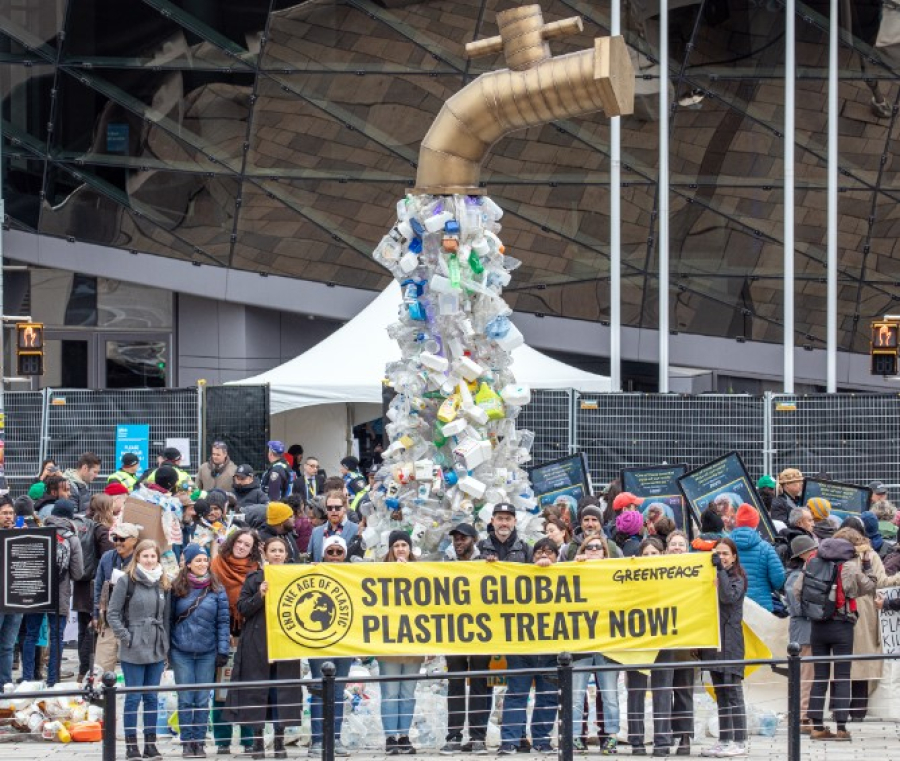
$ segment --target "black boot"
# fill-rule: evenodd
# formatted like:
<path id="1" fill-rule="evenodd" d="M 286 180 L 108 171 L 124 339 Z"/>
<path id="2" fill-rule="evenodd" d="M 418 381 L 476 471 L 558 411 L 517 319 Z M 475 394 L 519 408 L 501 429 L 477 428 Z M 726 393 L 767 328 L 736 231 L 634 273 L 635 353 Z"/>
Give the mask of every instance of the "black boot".
<path id="1" fill-rule="evenodd" d="M 142 758 L 140 749 L 139 749 L 136 736 L 130 736 L 125 738 L 126 740 L 126 757 L 127 761 L 133 761 Z"/>
<path id="2" fill-rule="evenodd" d="M 285 747 L 284 738 L 285 725 L 275 724 L 274 728 L 273 757 L 277 759 L 286 759 L 288 755 Z"/>
<path id="3" fill-rule="evenodd" d="M 146 761 L 162 761 L 162 755 L 156 747 L 157 734 L 145 734 L 144 750 L 142 758 Z"/>
<path id="4" fill-rule="evenodd" d="M 261 734 L 255 734 L 251 754 L 251 759 L 265 759 L 265 747 L 263 738 Z"/>

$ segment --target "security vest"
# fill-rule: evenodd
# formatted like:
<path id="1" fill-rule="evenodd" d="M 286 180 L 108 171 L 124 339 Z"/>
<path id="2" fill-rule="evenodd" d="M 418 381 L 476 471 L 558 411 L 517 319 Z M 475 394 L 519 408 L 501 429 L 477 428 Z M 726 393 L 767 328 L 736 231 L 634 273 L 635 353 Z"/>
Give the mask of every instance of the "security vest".
<path id="1" fill-rule="evenodd" d="M 108 476 L 107 483 L 110 484 L 117 481 L 127 488 L 129 492 L 133 491 L 138 482 L 138 478 L 133 474 L 121 469 Z"/>
<path id="2" fill-rule="evenodd" d="M 370 486 L 367 485 L 364 489 L 360 490 L 354 497 L 350 505 L 350 508 L 355 511 L 356 511 L 359 505 L 365 497 L 369 494 L 370 490 Z"/>
<path id="3" fill-rule="evenodd" d="M 177 482 L 176 491 L 181 491 L 185 490 L 185 484 L 192 484 L 192 480 L 190 475 L 187 471 L 171 465 L 171 463 L 166 463 L 175 469 L 177 476 Z M 155 480 L 157 469 L 153 469 L 146 477 L 141 479 L 144 482 L 151 483 L 155 483 Z"/>

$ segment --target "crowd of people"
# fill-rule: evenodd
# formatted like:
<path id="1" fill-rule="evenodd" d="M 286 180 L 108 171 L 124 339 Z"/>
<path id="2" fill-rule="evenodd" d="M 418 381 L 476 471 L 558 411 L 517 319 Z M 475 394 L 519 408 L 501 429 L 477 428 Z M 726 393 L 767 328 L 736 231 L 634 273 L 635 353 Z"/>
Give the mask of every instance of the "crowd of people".
<path id="1" fill-rule="evenodd" d="M 127 759 L 162 759 L 157 739 L 158 686 L 168 665 L 178 685 L 298 680 L 303 673 L 301 660 L 268 661 L 265 604 L 269 589 L 262 570 L 268 565 L 348 562 L 364 559 L 365 501 L 376 486 L 373 472 L 364 477 L 354 457 L 340 461 L 340 475 L 327 478 L 315 457 L 302 457 L 275 440 L 267 447 L 268 468 L 260 480 L 249 465 L 231 463 L 225 442 L 215 442 L 209 458 L 193 477 L 180 467 L 180 452 L 166 448 L 154 469 L 138 475 L 138 458 L 126 453 L 102 492 L 91 488 L 101 469 L 100 459 L 88 452 L 68 471 L 47 460 L 27 496 L 0 498 L 0 530 L 53 526 L 66 551 L 58 554 L 61 606 L 57 615 L 0 616 L 0 684 L 14 682 L 14 652 L 19 644 L 22 681 L 42 677 L 41 641 L 48 643 L 47 685 L 74 676 L 61 672 L 63 633 L 70 606 L 78 613 L 78 680 L 121 667 L 126 685 L 149 688 L 125 697 L 124 720 Z M 691 755 L 697 661 L 741 660 L 744 656 L 743 614 L 745 597 L 777 615 L 790 616 L 790 636 L 807 656 L 880 652 L 878 609 L 888 605 L 877 589 L 900 583 L 897 514 L 880 484 L 873 484 L 870 510 L 838 520 L 827 500 L 817 497 L 800 506 L 803 475 L 789 468 L 775 478 L 763 476 L 756 485 L 775 530 L 774 542 L 760 532 L 761 515 L 753 506 L 715 499 L 703 512 L 693 541 L 666 504 L 645 501 L 613 482 L 599 495 L 544 506 L 544 536 L 530 544 L 516 532 L 516 509 L 506 502 L 494 505 L 484 532 L 466 521 L 451 528 L 446 561 L 525 563 L 543 567 L 564 562 L 592 564 L 615 558 L 707 552 L 716 572 L 720 628 L 720 650 L 660 651 L 650 674 L 616 665 L 601 653 L 577 653 L 573 691 L 573 734 L 576 752 L 596 743 L 603 755 L 617 755 L 622 729 L 632 755 L 647 755 L 645 700 L 649 687 L 652 697 L 651 755 Z M 241 753 L 258 760 L 265 757 L 263 729 L 268 722 L 274 729 L 273 758 L 286 758 L 285 730 L 302 723 L 303 691 L 274 685 L 266 688 L 178 691 L 178 723 L 183 757 L 204 759 L 210 730 L 218 755 L 230 755 L 234 730 L 239 730 Z M 510 672 L 500 714 L 500 756 L 520 752 L 552 753 L 551 737 L 560 717 L 555 652 L 506 656 Z M 804 664 L 801 729 L 814 740 L 850 740 L 847 723 L 865 718 L 869 693 L 880 676 L 880 661 L 853 662 Z M 466 674 L 487 671 L 492 654 L 446 655 L 448 678 L 447 733 L 440 754 L 485 754 L 494 691 L 486 678 Z M 699 754 L 734 758 L 748 754 L 747 711 L 742 686 L 743 666 L 709 669 L 718 704 L 719 737 Z M 416 754 L 409 735 L 416 708 L 415 679 L 381 682 L 381 716 L 386 755 Z M 158 505 L 167 547 L 142 537 L 142 527 L 122 519 L 128 496 Z M 821 616 L 810 608 L 816 567 L 837 568 L 835 603 Z M 410 533 L 399 524 L 390 534 L 385 562 L 416 563 L 418 553 Z M 424 658 L 398 652 L 376 658 L 381 676 L 418 675 Z M 322 754 L 324 712 L 321 691 L 310 689 L 310 756 Z M 320 679 L 324 660 L 333 661 L 339 677 L 348 675 L 354 659 L 324 654 L 308 661 L 311 678 Z M 349 755 L 341 740 L 344 700 L 340 694 L 335 701 L 334 755 Z M 596 684 L 597 735 L 587 726 L 587 687 L 592 674 Z M 825 696 L 830 688 L 835 732 L 824 724 Z M 621 676 L 627 696 L 624 722 L 617 695 Z M 544 669 L 547 673 L 521 674 L 516 669 Z M 530 717 L 526 709 L 533 689 L 534 702 Z"/>

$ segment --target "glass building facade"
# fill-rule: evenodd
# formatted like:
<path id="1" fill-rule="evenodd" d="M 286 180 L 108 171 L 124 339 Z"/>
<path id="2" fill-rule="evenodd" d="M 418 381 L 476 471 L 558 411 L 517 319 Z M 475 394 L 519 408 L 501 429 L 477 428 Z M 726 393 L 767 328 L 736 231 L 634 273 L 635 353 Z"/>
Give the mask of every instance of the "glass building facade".
<path id="1" fill-rule="evenodd" d="M 4 194 L 9 228 L 211 265 L 372 290 L 384 288 L 390 276 L 371 260 L 371 251 L 393 220 L 395 202 L 413 186 L 419 143 L 445 99 L 481 72 L 503 67 L 501 56 L 466 61 L 464 43 L 497 33 L 495 14 L 513 4 L 507 0 L 345 0 L 0 0 L 0 74 Z M 781 0 L 671 0 L 669 17 L 671 329 L 685 333 L 777 343 L 783 340 L 783 205 L 785 9 Z M 504 209 L 504 243 L 523 263 L 505 294 L 515 310 L 596 322 L 609 320 L 609 121 L 600 115 L 516 133 L 496 144 L 481 174 L 488 192 Z M 841 5 L 838 338 L 841 351 L 868 352 L 869 319 L 900 309 L 900 162 L 897 157 L 900 45 L 889 45 L 895 11 L 875 0 Z M 636 114 L 622 119 L 622 324 L 653 329 L 658 323 L 658 178 L 659 8 L 650 0 L 622 3 L 622 26 L 638 73 Z M 796 2 L 796 345 L 824 349 L 826 317 L 826 205 L 828 5 Z M 583 34 L 550 43 L 556 55 L 589 47 L 594 37 L 609 34 L 610 4 L 580 0 L 542 0 L 545 21 L 583 16 Z"/>

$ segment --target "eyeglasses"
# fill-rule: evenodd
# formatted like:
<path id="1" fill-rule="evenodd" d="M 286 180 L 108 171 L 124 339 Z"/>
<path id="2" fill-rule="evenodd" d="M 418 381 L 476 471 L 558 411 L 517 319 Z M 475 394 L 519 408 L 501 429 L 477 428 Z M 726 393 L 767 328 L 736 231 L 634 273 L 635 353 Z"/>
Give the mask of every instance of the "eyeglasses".
<path id="1" fill-rule="evenodd" d="M 331 556 L 344 555 L 344 550 L 340 548 L 330 549 L 326 550 L 325 554 Z"/>
<path id="2" fill-rule="evenodd" d="M 541 547 L 534 552 L 537 554 L 556 555 L 557 553 L 552 549 L 548 547 Z"/>
<path id="3" fill-rule="evenodd" d="M 599 544 L 590 544 L 592 545 L 587 545 L 585 548 L 586 551 L 603 551 L 603 546 Z"/>
<path id="4" fill-rule="evenodd" d="M 329 512 L 336 512 L 342 510 L 344 506 L 342 503 L 341 505 L 326 505 L 326 510 Z"/>

